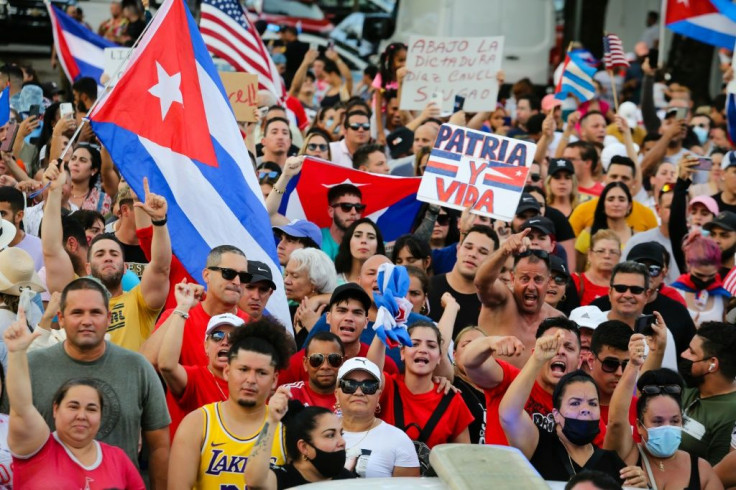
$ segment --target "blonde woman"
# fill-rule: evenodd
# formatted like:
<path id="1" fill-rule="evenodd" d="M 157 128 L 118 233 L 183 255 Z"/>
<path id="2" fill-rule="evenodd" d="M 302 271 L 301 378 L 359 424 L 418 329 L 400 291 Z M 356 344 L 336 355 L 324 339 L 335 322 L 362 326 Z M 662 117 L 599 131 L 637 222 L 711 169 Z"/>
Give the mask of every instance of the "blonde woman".
<path id="1" fill-rule="evenodd" d="M 561 212 L 565 217 L 569 218 L 578 203 L 578 183 L 571 160 L 560 158 L 551 160 L 549 166 L 548 175 L 545 181 L 546 197 L 547 206 L 554 208 Z"/>

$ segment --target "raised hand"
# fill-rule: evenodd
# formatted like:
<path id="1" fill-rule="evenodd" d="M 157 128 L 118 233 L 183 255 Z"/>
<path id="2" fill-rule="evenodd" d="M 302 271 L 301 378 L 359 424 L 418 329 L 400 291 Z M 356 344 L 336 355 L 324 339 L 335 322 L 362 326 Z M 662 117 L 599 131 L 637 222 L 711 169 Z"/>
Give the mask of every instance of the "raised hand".
<path id="1" fill-rule="evenodd" d="M 59 189 L 65 184 L 67 179 L 67 172 L 60 168 L 60 164 L 59 160 L 55 160 L 50 162 L 46 170 L 43 175 L 43 182 L 50 182 L 50 189 L 53 190 Z"/>
<path id="2" fill-rule="evenodd" d="M 525 349 L 524 345 L 516 336 L 492 336 L 487 338 L 494 356 L 519 357 Z"/>
<path id="3" fill-rule="evenodd" d="M 179 283 L 175 285 L 175 297 L 177 304 L 176 309 L 185 312 L 189 311 L 193 307 L 200 301 L 196 293 L 196 284 L 188 284 L 186 277 Z"/>
<path id="4" fill-rule="evenodd" d="M 304 159 L 304 155 L 300 156 L 296 156 L 288 157 L 285 163 L 283 170 L 283 174 L 287 177 L 291 178 L 298 174 L 301 170 L 303 165 Z"/>
<path id="5" fill-rule="evenodd" d="M 533 356 L 541 362 L 545 362 L 553 358 L 556 354 L 563 340 L 563 332 L 558 331 L 553 335 L 546 335 L 536 340 L 535 348 L 533 354 Z"/>
<path id="6" fill-rule="evenodd" d="M 527 228 L 519 233 L 514 234 L 508 237 L 504 243 L 502 248 L 507 256 L 510 255 L 519 254 L 525 252 L 531 245 L 531 240 L 527 236 L 530 232 L 532 228 Z"/>
<path id="7" fill-rule="evenodd" d="M 636 333 L 629 338 L 628 351 L 631 364 L 637 367 L 641 367 L 644 363 L 646 359 L 646 349 L 644 346 L 646 339 L 644 335 Z"/>
<path id="8" fill-rule="evenodd" d="M 451 293 L 445 292 L 441 297 L 441 305 L 444 310 L 450 308 L 454 308 L 458 310 L 461 309 L 455 298 Z"/>
<path id="9" fill-rule="evenodd" d="M 143 182 L 145 197 L 145 202 L 138 202 L 134 203 L 134 206 L 140 209 L 150 216 L 152 221 L 161 221 L 166 218 L 167 208 L 167 203 L 164 197 L 151 192 L 149 186 L 148 180 L 145 176 Z"/>
<path id="10" fill-rule="evenodd" d="M 275 424 L 279 423 L 288 410 L 288 402 L 291 397 L 290 388 L 284 386 L 280 386 L 270 399 L 268 404 L 269 410 L 268 414 L 271 422 Z"/>
<path id="11" fill-rule="evenodd" d="M 683 180 L 692 180 L 692 176 L 695 171 L 695 167 L 699 164 L 699 160 L 697 156 L 690 154 L 686 154 L 677 162 L 678 177 Z"/>
<path id="12" fill-rule="evenodd" d="M 28 327 L 24 310 L 19 307 L 16 321 L 11 324 L 5 331 L 3 335 L 4 341 L 8 351 L 11 352 L 19 352 L 26 351 L 35 338 L 39 336 L 41 332 L 37 330 L 31 333 Z"/>

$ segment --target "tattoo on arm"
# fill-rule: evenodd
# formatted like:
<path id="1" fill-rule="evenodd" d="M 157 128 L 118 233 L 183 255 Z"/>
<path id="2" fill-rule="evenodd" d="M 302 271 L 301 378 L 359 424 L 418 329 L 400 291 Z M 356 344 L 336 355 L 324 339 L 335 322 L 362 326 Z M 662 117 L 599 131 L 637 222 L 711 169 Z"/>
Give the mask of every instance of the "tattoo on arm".
<path id="1" fill-rule="evenodd" d="M 267 421 L 264 425 L 262 430 L 259 435 L 254 448 L 251 454 L 251 458 L 257 454 L 266 446 L 266 442 L 268 438 L 268 434 L 270 426 Z"/>

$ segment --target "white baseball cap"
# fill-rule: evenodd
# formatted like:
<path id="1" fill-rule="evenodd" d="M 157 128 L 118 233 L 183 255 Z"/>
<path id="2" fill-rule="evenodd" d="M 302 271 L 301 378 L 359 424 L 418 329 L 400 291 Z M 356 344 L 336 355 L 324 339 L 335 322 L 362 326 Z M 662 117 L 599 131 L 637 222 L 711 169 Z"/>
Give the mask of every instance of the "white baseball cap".
<path id="1" fill-rule="evenodd" d="M 239 327 L 245 324 L 244 320 L 236 315 L 231 313 L 224 313 L 218 315 L 212 316 L 209 321 L 205 333 L 205 338 L 215 329 L 219 326 L 224 325 L 230 325 L 234 327 Z"/>
<path id="2" fill-rule="evenodd" d="M 588 328 L 595 330 L 600 323 L 607 321 L 607 317 L 598 307 L 591 305 L 584 306 L 581 306 L 572 310 L 569 316 L 569 319 L 576 322 L 580 328 Z"/>
<path id="3" fill-rule="evenodd" d="M 349 359 L 343 363 L 338 372 L 337 378 L 338 382 L 345 376 L 354 371 L 361 370 L 367 372 L 376 379 L 380 383 L 382 378 L 381 373 L 377 365 L 365 357 L 354 357 Z"/>

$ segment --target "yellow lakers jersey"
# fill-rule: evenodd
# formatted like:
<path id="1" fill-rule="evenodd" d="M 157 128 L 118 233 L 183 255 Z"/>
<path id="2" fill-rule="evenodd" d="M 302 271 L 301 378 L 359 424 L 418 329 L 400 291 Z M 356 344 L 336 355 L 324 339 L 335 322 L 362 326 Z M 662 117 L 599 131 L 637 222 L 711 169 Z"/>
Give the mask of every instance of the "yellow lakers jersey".
<path id="1" fill-rule="evenodd" d="M 256 432 L 244 439 L 239 438 L 226 428 L 223 419 L 221 409 L 221 401 L 200 407 L 204 413 L 203 440 L 198 477 L 196 488 L 200 490 L 240 490 L 246 488 L 243 476 L 248 457 L 255 446 L 258 437 L 263 427 L 263 423 Z M 271 464 L 279 466 L 285 464 L 285 451 L 282 425 L 279 423 L 272 447 L 271 454 Z"/>

